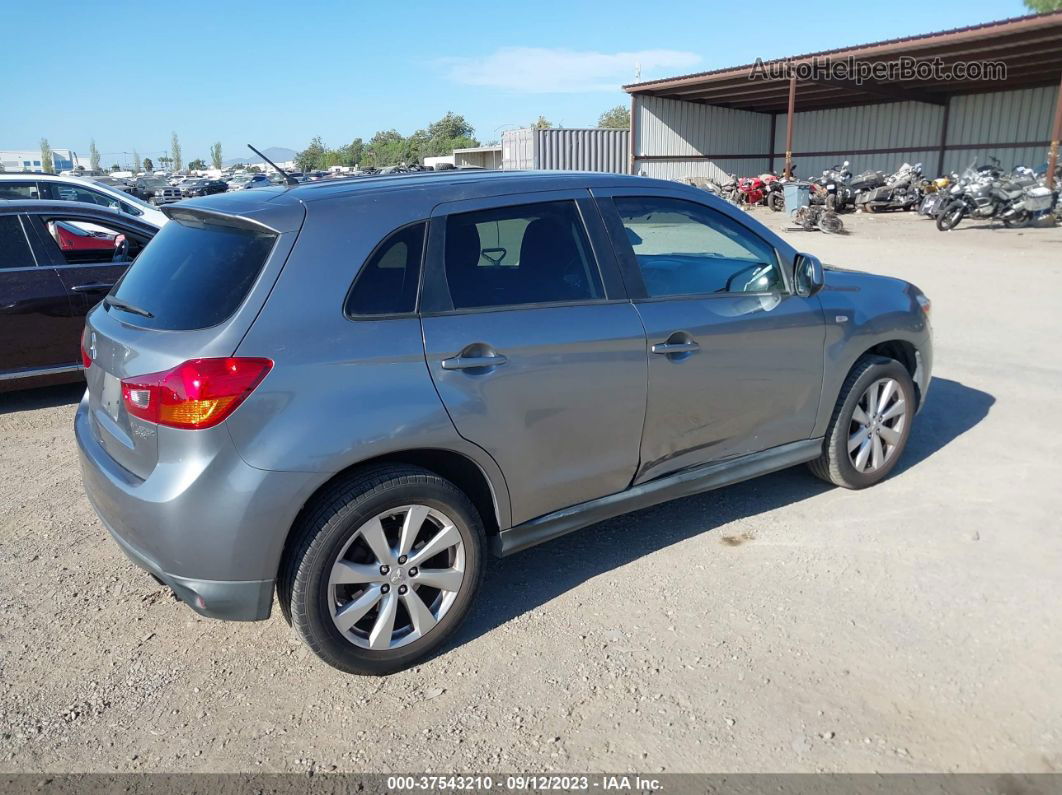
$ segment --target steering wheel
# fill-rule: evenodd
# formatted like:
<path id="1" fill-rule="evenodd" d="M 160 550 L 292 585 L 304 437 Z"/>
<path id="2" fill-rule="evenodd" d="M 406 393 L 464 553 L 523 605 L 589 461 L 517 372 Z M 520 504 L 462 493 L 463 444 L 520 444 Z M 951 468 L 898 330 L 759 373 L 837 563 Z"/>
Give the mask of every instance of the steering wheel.
<path id="1" fill-rule="evenodd" d="M 119 263 L 128 261 L 129 243 L 128 238 L 123 234 L 119 234 L 115 239 L 115 248 L 111 262 L 114 263 Z"/>

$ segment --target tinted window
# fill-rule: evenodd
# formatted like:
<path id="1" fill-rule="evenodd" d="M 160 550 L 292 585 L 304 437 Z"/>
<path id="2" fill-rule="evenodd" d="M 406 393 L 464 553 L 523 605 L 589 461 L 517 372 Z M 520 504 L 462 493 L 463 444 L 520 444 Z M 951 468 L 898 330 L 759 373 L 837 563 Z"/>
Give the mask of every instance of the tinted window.
<path id="1" fill-rule="evenodd" d="M 126 313 L 114 306 L 109 309 L 120 313 L 131 322 L 144 327 L 174 330 L 200 329 L 215 325 L 231 316 L 246 296 L 261 270 L 276 239 L 274 234 L 183 219 L 168 222 L 144 250 L 116 287 L 115 296 L 123 301 L 152 313 L 151 318 Z"/>
<path id="2" fill-rule="evenodd" d="M 378 246 L 361 270 L 348 297 L 345 311 L 351 315 L 378 315 L 412 313 L 415 308 L 420 266 L 422 258 L 425 224 L 419 223 L 397 230 Z"/>
<path id="3" fill-rule="evenodd" d="M 35 262 L 31 252 L 18 216 L 0 216 L 0 269 L 35 266 Z"/>
<path id="4" fill-rule="evenodd" d="M 18 182 L 0 181 L 0 199 L 14 200 L 25 199 L 40 199 L 38 188 L 36 182 Z"/>
<path id="5" fill-rule="evenodd" d="M 561 201 L 507 207 L 449 216 L 446 221 L 445 262 L 446 279 L 455 309 L 554 302 L 580 302 L 604 297 L 600 278 L 575 201 Z"/>
<path id="6" fill-rule="evenodd" d="M 781 289 L 784 284 L 773 248 L 738 223 L 700 204 L 671 198 L 638 197 L 613 199 L 649 295 L 655 297 L 742 292 L 763 292 Z"/>

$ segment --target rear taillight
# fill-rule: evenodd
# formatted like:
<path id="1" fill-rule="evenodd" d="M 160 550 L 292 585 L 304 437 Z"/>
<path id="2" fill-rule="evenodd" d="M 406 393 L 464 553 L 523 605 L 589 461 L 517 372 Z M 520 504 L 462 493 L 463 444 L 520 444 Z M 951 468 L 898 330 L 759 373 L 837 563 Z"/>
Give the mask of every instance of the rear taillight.
<path id="1" fill-rule="evenodd" d="M 189 360 L 171 370 L 122 380 L 123 400 L 127 411 L 132 415 L 150 422 L 179 429 L 201 429 L 215 426 L 228 417 L 251 393 L 265 377 L 273 365 L 271 360 L 263 358 L 231 357 Z"/>
<path id="2" fill-rule="evenodd" d="M 85 369 L 90 368 L 92 361 L 92 357 L 90 353 L 90 348 L 88 341 L 89 330 L 86 325 L 81 338 L 80 349 L 82 364 Z"/>

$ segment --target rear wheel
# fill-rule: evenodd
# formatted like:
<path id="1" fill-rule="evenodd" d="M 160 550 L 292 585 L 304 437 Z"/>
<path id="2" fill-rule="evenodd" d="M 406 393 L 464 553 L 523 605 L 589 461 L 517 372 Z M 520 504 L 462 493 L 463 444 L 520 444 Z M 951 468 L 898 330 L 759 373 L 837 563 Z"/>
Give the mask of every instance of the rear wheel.
<path id="1" fill-rule="evenodd" d="M 1004 225 L 1009 228 L 1019 229 L 1028 226 L 1032 219 L 1032 217 L 1030 213 L 1023 211 L 1012 217 L 1004 219 Z"/>
<path id="2" fill-rule="evenodd" d="M 844 382 L 824 441 L 822 456 L 808 465 L 811 471 L 820 478 L 836 485 L 852 489 L 866 488 L 883 480 L 894 468 L 907 443 L 916 406 L 916 397 L 913 380 L 904 366 L 893 359 L 868 355 L 858 361 Z"/>
<path id="3" fill-rule="evenodd" d="M 774 191 L 769 194 L 768 203 L 769 206 L 772 211 L 779 212 L 784 209 L 784 196 L 782 192 L 778 191 Z"/>
<path id="4" fill-rule="evenodd" d="M 281 606 L 305 644 L 326 663 L 345 672 L 377 675 L 397 671 L 424 657 L 446 640 L 465 616 L 482 578 L 485 545 L 482 525 L 475 507 L 455 485 L 427 470 L 409 466 L 388 466 L 370 469 L 324 493 L 297 528 L 298 537 L 288 556 L 279 584 Z"/>

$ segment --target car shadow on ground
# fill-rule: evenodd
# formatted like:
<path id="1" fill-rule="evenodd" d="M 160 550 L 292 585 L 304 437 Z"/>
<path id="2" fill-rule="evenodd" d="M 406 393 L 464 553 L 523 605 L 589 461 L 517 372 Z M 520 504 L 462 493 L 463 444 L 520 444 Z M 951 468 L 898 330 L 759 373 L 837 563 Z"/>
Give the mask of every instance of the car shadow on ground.
<path id="1" fill-rule="evenodd" d="M 670 502 L 600 523 L 501 560 L 491 560 L 483 586 L 470 615 L 449 646 L 464 644 L 546 603 L 583 582 L 679 542 L 711 532 L 734 521 L 744 519 L 808 499 L 833 488 L 800 466 L 711 492 Z M 905 454 L 893 477 L 916 466 L 983 420 L 996 400 L 992 395 L 948 379 L 933 378 L 925 406 L 918 416 Z M 719 543 L 734 546 L 744 543 L 742 537 L 719 534 Z"/>
<path id="2" fill-rule="evenodd" d="M 28 411 L 57 407 L 65 404 L 76 405 L 80 400 L 85 391 L 85 384 L 83 380 L 78 382 L 0 393 L 0 415 Z"/>

